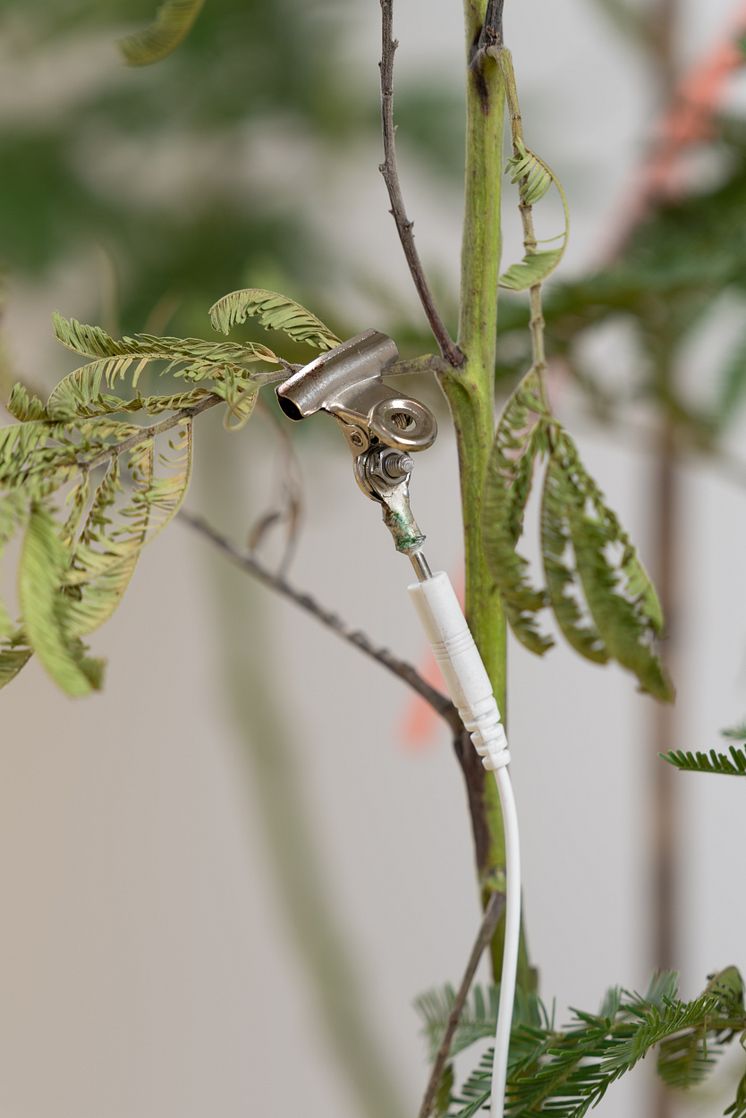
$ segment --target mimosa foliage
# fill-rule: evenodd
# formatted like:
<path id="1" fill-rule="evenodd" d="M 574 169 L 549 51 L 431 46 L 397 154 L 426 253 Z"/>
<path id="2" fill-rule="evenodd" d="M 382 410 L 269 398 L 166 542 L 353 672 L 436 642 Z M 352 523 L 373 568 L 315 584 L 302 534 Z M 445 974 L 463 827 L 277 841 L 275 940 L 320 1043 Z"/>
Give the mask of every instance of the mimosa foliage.
<path id="1" fill-rule="evenodd" d="M 671 699 L 674 693 L 657 653 L 656 642 L 664 622 L 654 588 L 626 532 L 582 462 L 576 444 L 552 412 L 544 381 L 546 370 L 542 285 L 565 250 L 569 229 L 568 205 L 562 187 L 548 165 L 525 146 L 515 77 L 509 52 L 501 48 L 497 55 L 505 78 L 513 152 L 506 171 L 518 186 L 525 255 L 523 262 L 508 270 L 509 288 L 530 291 L 530 369 L 509 397 L 497 427 L 485 479 L 482 508 L 482 526 L 486 559 L 513 632 L 528 649 L 541 655 L 553 645 L 552 637 L 541 628 L 540 613 L 550 607 L 561 633 L 578 654 L 599 664 L 613 659 L 636 676 L 641 689 L 661 699 Z M 527 560 L 518 550 L 535 472 L 540 463 L 546 467 L 541 495 L 540 538 L 544 585 L 535 586 Z M 555 263 L 551 253 L 537 253 L 532 207 L 543 199 L 553 184 L 561 194 L 566 225 Z"/>
<path id="2" fill-rule="evenodd" d="M 687 1088 L 701 1083 L 714 1067 L 724 1048 L 746 1029 L 743 981 L 736 968 L 730 967 L 711 977 L 703 994 L 690 1002 L 679 999 L 676 975 L 668 973 L 656 976 L 644 996 L 618 988 L 609 989 L 597 1014 L 575 1010 L 569 1026 L 559 1031 L 544 1010 L 519 1008 L 514 1016 L 506 1107 L 506 1118 L 532 1118 L 543 1113 L 558 1118 L 581 1118 L 604 1097 L 610 1087 L 652 1051 L 657 1050 L 657 1072 L 669 1087 Z M 494 1035 L 498 990 L 474 990 L 452 1048 L 452 1055 Z M 454 1118 L 471 1118 L 489 1105 L 493 1052 L 490 1048 L 452 1098 L 448 1112 Z M 445 1028 L 453 1003 L 453 991 L 426 995 L 418 1003 L 432 1051 Z M 725 1114 L 743 1115 L 743 1082 L 736 1098 Z"/>
<path id="3" fill-rule="evenodd" d="M 565 222 L 563 231 L 558 237 L 550 239 L 561 241 L 559 248 L 547 250 L 539 250 L 537 242 L 527 245 L 523 260 L 510 266 L 500 277 L 500 286 L 513 291 L 524 291 L 544 282 L 558 266 L 564 254 L 569 234 L 569 208 L 567 198 L 561 183 L 548 165 L 520 141 L 515 140 L 515 155 L 509 160 L 506 169 L 512 183 L 518 184 L 521 203 L 523 207 L 531 207 L 541 200 L 554 184 L 562 203 Z"/>
<path id="4" fill-rule="evenodd" d="M 489 463 L 483 502 L 483 529 L 487 559 L 514 635 L 530 650 L 542 655 L 554 641 L 539 628 L 539 615 L 546 606 L 551 609 L 561 632 L 577 653 L 600 664 L 613 659 L 636 676 L 642 690 L 662 699 L 671 699 L 674 693 L 657 654 L 656 643 L 664 621 L 654 588 L 626 532 L 582 462 L 576 444 L 548 409 L 540 390 L 539 373 L 531 369 L 508 400 L 499 423 Z M 542 461 L 546 467 L 541 499 L 541 546 L 545 587 L 536 587 L 530 582 L 528 561 L 517 551 L 535 468 Z"/>
<path id="5" fill-rule="evenodd" d="M 713 749 L 706 753 L 700 752 L 672 751 L 659 756 L 681 771 L 736 776 L 746 776 L 746 747 L 730 746 L 727 754 Z"/>
<path id="6" fill-rule="evenodd" d="M 66 376 L 53 390 L 46 403 L 16 384 L 7 406 L 17 423 L 0 429 L 0 556 L 14 537 L 22 536 L 18 588 L 19 619 L 0 601 L 0 687 L 11 681 L 35 652 L 53 680 L 70 695 L 81 696 L 101 687 L 103 664 L 90 657 L 84 640 L 113 614 L 126 590 L 144 545 L 173 518 L 185 497 L 191 474 L 194 418 L 208 408 L 225 404 L 225 426 L 240 429 L 252 414 L 260 387 L 286 376 L 292 368 L 266 346 L 250 341 L 239 343 L 138 334 L 116 339 L 100 328 L 55 316 L 54 328 L 60 342 L 89 360 Z M 296 340 L 306 324 L 316 344 L 334 336 L 309 312 L 287 299 L 292 317 L 275 317 L 272 324 Z M 168 379 L 168 393 L 143 395 L 139 385 L 146 368 Z M 255 300 L 276 306 L 280 296 L 255 290 Z M 159 417 L 156 423 L 142 423 L 143 417 Z"/>
<path id="7" fill-rule="evenodd" d="M 263 327 L 283 332 L 294 341 L 302 342 L 321 350 L 330 349 L 340 344 L 340 340 L 315 316 L 295 301 L 277 293 L 253 288 L 233 292 L 225 296 L 211 307 L 210 316 L 213 328 L 227 334 L 234 325 L 243 323 L 250 317 L 256 318 Z"/>

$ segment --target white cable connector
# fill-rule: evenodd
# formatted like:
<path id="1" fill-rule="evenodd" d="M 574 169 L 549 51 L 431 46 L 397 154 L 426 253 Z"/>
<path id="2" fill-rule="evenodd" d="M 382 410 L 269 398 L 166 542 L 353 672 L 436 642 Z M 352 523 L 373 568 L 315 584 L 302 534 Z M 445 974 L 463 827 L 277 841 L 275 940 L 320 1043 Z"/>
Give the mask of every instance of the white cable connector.
<path id="1" fill-rule="evenodd" d="M 520 934 L 521 874 L 518 824 L 514 797 L 508 769 L 510 754 L 499 711 L 488 675 L 448 576 L 445 572 L 438 572 L 408 588 L 443 676 L 450 696 L 485 768 L 494 772 L 501 804 L 505 836 L 506 864 L 506 924 L 493 1067 L 490 1118 L 503 1118 L 509 1049 L 515 993 Z"/>
<path id="2" fill-rule="evenodd" d="M 509 764 L 510 758 L 506 736 L 488 675 L 449 578 L 445 572 L 438 572 L 423 581 L 413 584 L 408 588 L 445 681 L 450 696 L 471 739 L 486 770 L 496 770 Z"/>

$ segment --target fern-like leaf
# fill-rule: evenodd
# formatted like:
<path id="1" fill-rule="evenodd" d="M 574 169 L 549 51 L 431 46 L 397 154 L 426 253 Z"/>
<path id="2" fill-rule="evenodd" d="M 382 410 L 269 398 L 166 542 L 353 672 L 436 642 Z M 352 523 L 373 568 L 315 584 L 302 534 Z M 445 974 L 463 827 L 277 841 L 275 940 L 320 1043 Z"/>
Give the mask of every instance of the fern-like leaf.
<path id="1" fill-rule="evenodd" d="M 605 999 L 601 1014 L 574 1011 L 573 1021 L 563 1031 L 523 1024 L 513 1028 L 505 1118 L 528 1118 L 545 1113 L 557 1118 L 583 1118 L 604 1096 L 613 1083 L 633 1069 L 652 1049 L 659 1048 L 658 1071 L 669 1085 L 686 1086 L 700 1082 L 711 1069 L 724 1046 L 746 1025 L 741 976 L 734 967 L 712 977 L 702 995 L 690 1002 L 679 1001 L 672 974 L 662 975 L 644 996 L 617 989 Z M 452 1102 L 451 1114 L 460 1118 L 471 1118 L 489 1103 L 493 1051 L 487 1052 Z"/>
<path id="2" fill-rule="evenodd" d="M 0 647 L 0 689 L 10 683 L 19 673 L 32 657 L 32 651 L 24 646 L 17 647 L 4 642 Z"/>
<path id="3" fill-rule="evenodd" d="M 91 360 L 62 379 L 45 404 L 20 385 L 12 390 L 10 407 L 18 422 L 0 429 L 0 556 L 15 532 L 25 529 L 19 582 L 21 617 L 16 623 L 0 601 L 0 687 L 12 679 L 35 652 L 59 687 L 75 697 L 101 686 L 102 664 L 90 658 L 82 640 L 106 621 L 120 603 L 145 544 L 177 513 L 189 484 L 192 460 L 192 430 L 194 415 L 224 401 L 231 430 L 241 428 L 253 412 L 260 387 L 283 376 L 288 364 L 260 343 L 184 339 L 143 334 L 115 338 L 102 329 L 55 315 L 56 337 L 69 348 Z M 160 395 L 142 395 L 138 384 L 144 369 L 153 363 L 176 380 L 179 390 Z M 124 420 L 131 412 L 165 417 L 147 426 Z"/>
<path id="4" fill-rule="evenodd" d="M 28 500 L 40 495 L 36 487 L 52 476 L 57 476 L 60 485 L 69 479 L 65 471 L 65 465 L 72 465 L 73 455 L 58 426 L 42 420 L 34 420 L 0 428 L 0 489 L 7 490 L 23 489 Z"/>
<path id="5" fill-rule="evenodd" d="M 534 153 L 525 147 L 523 143 L 516 139 L 515 143 L 516 149 L 515 154 L 507 161 L 506 172 L 510 174 L 511 183 L 519 185 L 519 194 L 523 204 L 532 206 L 542 199 L 549 190 L 554 180 L 553 174 L 547 165 Z"/>
<path id="6" fill-rule="evenodd" d="M 709 753 L 701 752 L 674 751 L 660 754 L 661 758 L 681 771 L 736 776 L 746 776 L 746 748 L 742 747 L 730 746 L 727 754 L 711 749 Z"/>
<path id="7" fill-rule="evenodd" d="M 294 341 L 303 342 L 320 350 L 329 350 L 340 344 L 340 339 L 322 322 L 308 310 L 293 300 L 283 295 L 262 289 L 250 288 L 230 293 L 216 302 L 210 309 L 210 318 L 215 329 L 227 334 L 234 325 L 244 323 L 249 317 L 256 318 L 263 327 L 284 332 Z"/>
<path id="8" fill-rule="evenodd" d="M 500 595 L 511 628 L 520 641 L 534 653 L 543 654 L 553 643 L 550 638 L 541 633 L 536 622 L 536 615 L 546 604 L 545 593 L 531 585 L 528 575 L 528 561 L 515 549 L 522 532 L 526 505 L 529 499 L 536 460 L 546 451 L 545 411 L 541 401 L 538 377 L 532 370 L 521 382 L 507 402 L 498 425 L 488 465 L 483 496 L 482 523 L 486 559 Z"/>
<path id="9" fill-rule="evenodd" d="M 250 383 L 246 384 L 245 380 L 227 375 L 221 383 L 213 386 L 214 392 L 227 402 L 227 410 L 224 420 L 224 425 L 227 430 L 236 431 L 241 430 L 253 413 L 258 397 L 258 386 Z"/>
<path id="10" fill-rule="evenodd" d="M 449 1055 L 453 1057 L 482 1040 L 494 1037 L 498 1013 L 500 986 L 495 984 L 485 987 L 475 983 L 462 1010 L 452 1040 Z M 416 998 L 415 1007 L 423 1023 L 422 1030 L 427 1042 L 431 1060 L 437 1054 L 455 1004 L 456 994 L 452 986 L 448 984 L 442 988 L 430 991 Z M 549 1022 L 546 1010 L 537 996 L 517 991 L 514 1009 L 514 1025 L 538 1025 Z"/>
<path id="11" fill-rule="evenodd" d="M 517 292 L 521 292 L 527 290 L 544 282 L 558 266 L 564 253 L 564 247 L 557 249 L 532 252 L 525 255 L 522 261 L 513 264 L 500 276 L 500 287 Z"/>
<path id="12" fill-rule="evenodd" d="M 28 511 L 28 502 L 21 493 L 16 492 L 5 495 L 0 501 L 0 563 L 6 548 L 24 521 Z M 0 598 L 0 638 L 7 638 L 13 631 L 14 625 L 4 604 Z"/>
<path id="13" fill-rule="evenodd" d="M 662 699 L 672 699 L 673 691 L 657 653 L 656 642 L 664 621 L 657 595 L 630 539 L 580 460 L 576 445 L 544 405 L 539 372 L 531 370 L 510 397 L 499 422 L 487 470 L 483 500 L 483 535 L 486 558 L 513 633 L 532 651 L 542 654 L 553 642 L 538 629 L 537 614 L 549 603 L 565 639 L 583 656 L 601 664 L 613 659 L 635 674 L 642 689 Z M 549 458 L 542 493 L 541 538 L 546 590 L 535 588 L 528 579 L 528 563 L 516 549 L 522 530 L 535 462 L 543 457 Z"/>
<path id="14" fill-rule="evenodd" d="M 101 664 L 89 659 L 82 643 L 74 638 L 68 630 L 68 602 L 61 590 L 69 562 L 69 556 L 60 539 L 55 521 L 47 509 L 36 507 L 31 512 L 25 536 L 20 566 L 19 591 L 25 631 L 30 645 L 50 675 L 64 691 L 73 696 L 81 696 L 100 686 Z"/>
<path id="15" fill-rule="evenodd" d="M 730 1118 L 746 1118 L 746 1073 L 744 1073 L 739 1082 L 734 1102 L 724 1111 L 724 1115 Z"/>
<path id="16" fill-rule="evenodd" d="M 116 504 L 124 492 L 118 459 L 113 462 L 98 487 L 65 580 L 71 594 L 68 610 L 68 630 L 75 636 L 87 635 L 102 625 L 117 608 L 128 586 L 143 548 L 175 515 L 182 503 L 190 481 L 192 460 L 192 422 L 186 419 L 166 452 L 157 455 L 151 441 L 135 449 L 129 456 L 129 470 L 132 486 L 125 500 Z"/>
<path id="17" fill-rule="evenodd" d="M 63 421 L 76 416 L 88 416 L 143 410 L 151 414 L 196 405 L 213 385 L 221 385 L 228 379 L 233 386 L 239 381 L 245 388 L 266 381 L 267 373 L 249 367 L 258 363 L 279 365 L 280 359 L 268 347 L 255 343 L 218 343 L 195 339 L 183 339 L 142 334 L 115 339 L 98 327 L 90 326 L 55 315 L 54 322 L 56 336 L 66 346 L 95 360 L 68 374 L 55 388 L 46 405 L 47 417 Z M 144 397 L 137 394 L 129 401 L 107 392 L 128 376 L 132 390 L 136 390 L 143 370 L 152 362 L 162 363 L 162 373 L 193 383 L 212 381 L 211 385 L 185 393 Z"/>
<path id="18" fill-rule="evenodd" d="M 80 354 L 95 358 L 106 358 L 122 356 L 134 356 L 145 360 L 167 360 L 179 363 L 211 364 L 242 368 L 242 363 L 262 361 L 276 364 L 281 362 L 274 352 L 266 346 L 251 342 L 241 344 L 190 338 L 163 337 L 144 333 L 116 339 L 99 327 L 81 323 L 74 319 L 66 319 L 57 312 L 53 317 L 54 334 L 62 344 Z"/>
<path id="19" fill-rule="evenodd" d="M 174 51 L 188 35 L 204 4 L 204 0 L 165 0 L 158 10 L 154 22 L 142 31 L 122 39 L 119 44 L 122 54 L 130 65 L 139 66 L 148 65 L 162 60 Z"/>
<path id="20" fill-rule="evenodd" d="M 522 260 L 510 266 L 500 277 L 500 286 L 517 292 L 524 291 L 542 284 L 558 266 L 564 254 L 569 236 L 569 207 L 563 187 L 551 168 L 536 154 L 524 146 L 520 140 L 514 138 L 515 153 L 508 162 L 506 172 L 510 174 L 512 182 L 518 184 L 522 207 L 532 207 L 544 197 L 553 184 L 556 188 L 562 203 L 565 222 L 563 232 L 556 238 L 550 239 L 561 241 L 557 249 L 540 250 L 535 242 L 526 242 L 526 251 Z"/>
<path id="21" fill-rule="evenodd" d="M 580 583 L 594 624 L 609 655 L 636 676 L 642 690 L 662 699 L 673 699 L 673 689 L 657 654 L 656 639 L 662 626 L 662 614 L 656 593 L 628 536 L 616 516 L 608 507 L 599 488 L 584 468 L 573 440 L 563 431 L 557 435 L 553 456 L 557 468 L 563 472 L 576 498 L 567 507 L 567 515 Z"/>
<path id="22" fill-rule="evenodd" d="M 541 546 L 548 596 L 555 618 L 566 640 L 583 657 L 597 663 L 606 663 L 609 659 L 609 652 L 584 606 L 578 584 L 578 577 L 575 567 L 568 510 L 577 498 L 570 488 L 567 476 L 559 467 L 555 457 L 550 457 L 545 476 L 542 499 L 541 520 Z"/>
<path id="23" fill-rule="evenodd" d="M 12 386 L 10 397 L 6 406 L 9 413 L 21 422 L 47 419 L 46 408 L 43 401 L 38 397 L 28 392 L 24 385 L 17 383 Z"/>

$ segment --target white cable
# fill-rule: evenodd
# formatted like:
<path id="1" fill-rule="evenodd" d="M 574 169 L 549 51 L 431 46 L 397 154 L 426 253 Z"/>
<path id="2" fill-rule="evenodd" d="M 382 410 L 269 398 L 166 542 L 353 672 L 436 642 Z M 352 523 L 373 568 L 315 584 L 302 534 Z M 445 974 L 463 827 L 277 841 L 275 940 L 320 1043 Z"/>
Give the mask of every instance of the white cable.
<path id="1" fill-rule="evenodd" d="M 493 1065 L 490 1118 L 503 1118 L 509 1048 L 515 993 L 520 934 L 521 882 L 519 835 L 515 799 L 508 769 L 510 758 L 506 736 L 488 675 L 447 574 L 439 571 L 423 581 L 409 586 L 409 591 L 442 673 L 450 696 L 485 768 L 494 773 L 502 809 L 506 856 L 506 911 L 502 971 Z"/>
<path id="2" fill-rule="evenodd" d="M 506 901 L 505 934 L 502 962 L 502 970 L 491 1089 L 491 1118 L 503 1118 L 509 1049 L 515 993 L 520 937 L 521 909 L 521 875 L 519 833 L 514 791 L 507 766 L 495 771 L 503 818 L 506 856 Z"/>

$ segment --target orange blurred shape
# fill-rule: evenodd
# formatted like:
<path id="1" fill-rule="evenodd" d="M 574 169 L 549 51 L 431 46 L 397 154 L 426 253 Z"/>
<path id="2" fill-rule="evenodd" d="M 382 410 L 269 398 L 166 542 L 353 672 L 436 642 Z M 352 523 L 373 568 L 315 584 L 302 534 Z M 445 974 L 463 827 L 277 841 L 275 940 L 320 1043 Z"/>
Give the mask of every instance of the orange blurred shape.
<path id="1" fill-rule="evenodd" d="M 713 119 L 725 95 L 727 81 L 733 72 L 743 66 L 746 61 L 743 44 L 739 41 L 746 33 L 746 3 L 743 3 L 735 19 L 733 29 L 726 38 L 685 74 L 679 85 L 673 103 L 663 119 L 657 155 L 648 167 L 647 187 L 651 194 L 668 191 L 675 185 L 673 181 L 677 159 L 683 150 L 708 138 L 712 133 Z"/>
<path id="2" fill-rule="evenodd" d="M 430 705 L 416 694 L 408 703 L 401 721 L 400 736 L 408 749 L 420 750 L 434 745 L 438 722 L 438 718 Z M 418 671 L 428 684 L 444 691 L 443 679 L 432 652 L 428 650 L 423 656 Z M 464 587 L 462 577 L 453 580 L 459 600 L 463 606 Z"/>

